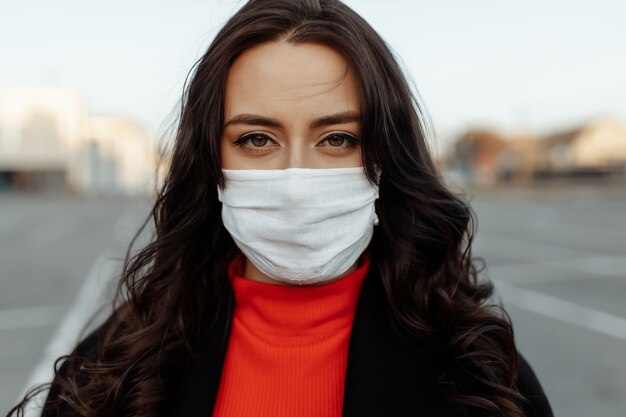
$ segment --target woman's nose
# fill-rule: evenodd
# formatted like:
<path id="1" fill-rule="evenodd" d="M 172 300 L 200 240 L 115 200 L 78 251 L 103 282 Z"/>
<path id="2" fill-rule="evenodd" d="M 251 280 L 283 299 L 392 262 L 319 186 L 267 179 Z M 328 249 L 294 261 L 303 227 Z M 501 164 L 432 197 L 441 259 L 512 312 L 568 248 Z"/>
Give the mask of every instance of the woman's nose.
<path id="1" fill-rule="evenodd" d="M 292 140 L 289 143 L 287 150 L 284 154 L 284 157 L 281 162 L 281 167 L 282 169 L 298 167 L 299 168 L 314 168 L 314 159 L 311 154 L 312 154 L 312 150 L 307 150 L 304 144 L 302 144 L 297 141 Z"/>

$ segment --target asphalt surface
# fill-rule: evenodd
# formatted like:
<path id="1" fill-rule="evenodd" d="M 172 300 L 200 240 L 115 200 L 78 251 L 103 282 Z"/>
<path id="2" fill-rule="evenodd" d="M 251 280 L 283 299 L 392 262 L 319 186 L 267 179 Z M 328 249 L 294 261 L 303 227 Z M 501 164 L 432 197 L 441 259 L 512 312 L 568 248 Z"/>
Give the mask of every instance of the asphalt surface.
<path id="1" fill-rule="evenodd" d="M 552 405 L 555 415 L 577 417 L 626 416 L 626 408 L 626 257 L 626 184 L 619 186 L 603 187 L 590 185 L 582 187 L 548 188 L 537 190 L 501 190 L 473 193 L 472 205 L 478 216 L 478 232 L 473 255 L 483 257 L 487 264 L 486 275 L 496 283 L 497 291 L 512 318 L 518 347 L 533 367 Z"/>
<path id="2" fill-rule="evenodd" d="M 52 369 L 50 359 L 44 359 L 46 351 L 60 335 L 65 347 L 74 344 L 92 312 L 107 305 L 106 300 L 112 294 L 113 288 L 105 284 L 121 271 L 122 260 L 130 240 L 149 211 L 149 201 L 114 199 L 76 199 L 52 197 L 0 194 L 0 415 L 4 415 L 24 392 L 26 383 L 32 382 L 37 368 L 43 366 L 50 373 Z M 59 334 L 60 326 L 71 312 L 81 290 L 86 290 L 93 305 L 81 309 L 72 326 Z M 84 284 L 91 275 L 102 285 L 97 294 Z"/>
<path id="3" fill-rule="evenodd" d="M 496 282 L 497 295 L 512 318 L 518 347 L 534 369 L 557 415 L 572 417 L 626 416 L 626 248 L 626 185 L 606 187 L 591 186 L 536 189 L 471 190 L 466 193 L 477 215 L 478 230 L 471 255 L 482 257 L 488 266 L 482 275 Z M 16 402 L 28 384 L 42 377 L 41 370 L 49 370 L 50 354 L 74 342 L 77 335 L 69 336 L 87 321 L 87 313 L 78 299 L 93 296 L 88 309 L 104 305 L 112 290 L 108 282 L 119 273 L 123 256 L 130 239 L 149 210 L 151 202 L 146 200 L 53 198 L 42 196 L 17 196 L 0 194 L 0 416 Z M 68 323 L 68 315 L 74 317 L 74 323 Z"/>

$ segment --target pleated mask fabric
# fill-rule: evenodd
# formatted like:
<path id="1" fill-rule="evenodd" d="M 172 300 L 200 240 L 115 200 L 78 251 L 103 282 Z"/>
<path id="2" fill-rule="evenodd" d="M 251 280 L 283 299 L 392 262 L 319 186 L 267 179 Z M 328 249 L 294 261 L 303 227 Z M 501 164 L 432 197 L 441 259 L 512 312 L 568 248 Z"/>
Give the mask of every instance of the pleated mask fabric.
<path id="1" fill-rule="evenodd" d="M 222 220 L 234 241 L 248 259 L 262 272 L 273 279 L 294 284 L 311 284 L 331 280 L 348 270 L 367 247 L 379 222 L 375 209 L 375 201 L 379 196 L 379 187 L 369 182 L 362 167 L 338 168 L 294 168 L 276 170 L 252 169 L 238 170 L 222 169 L 226 182 L 224 190 L 218 186 L 218 198 L 222 203 Z"/>

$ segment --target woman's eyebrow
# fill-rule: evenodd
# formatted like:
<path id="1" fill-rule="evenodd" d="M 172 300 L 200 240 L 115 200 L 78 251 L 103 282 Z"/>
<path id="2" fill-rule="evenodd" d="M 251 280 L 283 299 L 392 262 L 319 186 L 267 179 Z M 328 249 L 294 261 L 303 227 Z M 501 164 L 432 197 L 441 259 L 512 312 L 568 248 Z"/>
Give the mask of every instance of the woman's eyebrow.
<path id="1" fill-rule="evenodd" d="M 240 114 L 235 116 L 224 124 L 224 128 L 229 127 L 227 126 L 238 124 L 262 126 L 276 128 L 281 128 L 282 126 L 278 120 L 257 115 L 251 114 Z M 360 121 L 360 115 L 356 112 L 348 111 L 344 112 L 325 116 L 316 119 L 311 122 L 310 128 L 313 129 L 325 126 L 355 122 Z"/>

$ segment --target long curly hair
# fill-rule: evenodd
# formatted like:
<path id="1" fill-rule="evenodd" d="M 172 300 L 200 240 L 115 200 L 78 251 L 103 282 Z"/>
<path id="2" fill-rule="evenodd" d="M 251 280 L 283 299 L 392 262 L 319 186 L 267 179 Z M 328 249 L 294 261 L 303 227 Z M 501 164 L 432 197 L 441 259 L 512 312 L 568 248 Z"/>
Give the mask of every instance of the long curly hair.
<path id="1" fill-rule="evenodd" d="M 375 167 L 382 168 L 376 209 L 380 221 L 370 244 L 373 267 L 377 268 L 383 282 L 395 332 L 409 344 L 414 337 L 429 340 L 441 363 L 436 383 L 444 397 L 468 407 L 475 415 L 521 417 L 524 398 L 516 387 L 517 359 L 511 320 L 501 305 L 490 303 L 494 285 L 478 277 L 485 260 L 471 256 L 471 246 L 476 227 L 475 216 L 468 202 L 447 187 L 434 164 L 427 145 L 424 114 L 388 45 L 363 18 L 338 0 L 250 0 L 232 16 L 191 71 L 185 86 L 170 163 L 151 212 L 141 230 L 152 220 L 156 231 L 151 241 L 133 256 L 127 255 L 119 283 L 114 313 L 95 362 L 75 353 L 58 359 L 63 365 L 51 387 L 34 388 L 8 415 L 19 414 L 39 391 L 50 388 L 47 411 L 64 410 L 62 415 L 150 417 L 158 415 L 168 384 L 168 366 L 199 354 L 202 349 L 224 347 L 227 342 L 234 297 L 227 273 L 228 264 L 239 251 L 221 221 L 221 205 L 217 198 L 217 187 L 225 187 L 220 158 L 226 78 L 231 64 L 243 51 L 265 42 L 320 43 L 333 48 L 345 57 L 356 78 L 360 102 L 362 159 L 367 179 L 378 182 Z"/>

